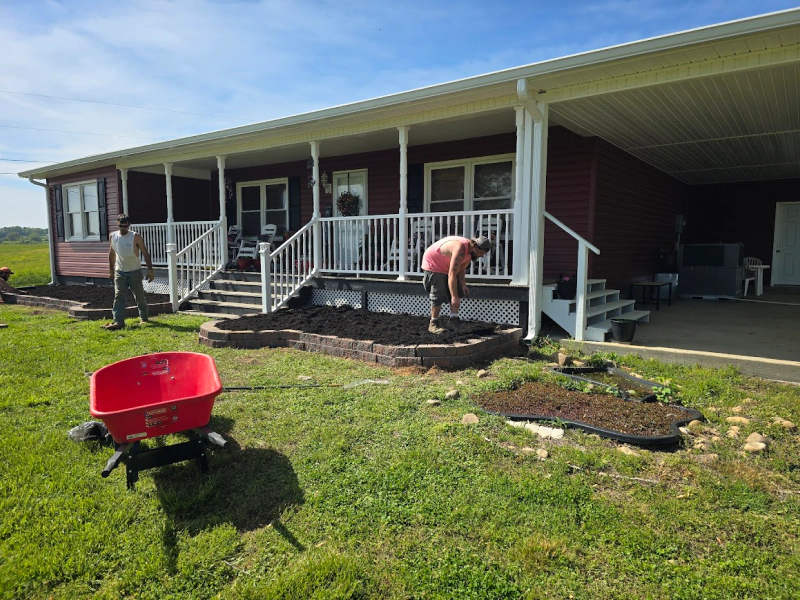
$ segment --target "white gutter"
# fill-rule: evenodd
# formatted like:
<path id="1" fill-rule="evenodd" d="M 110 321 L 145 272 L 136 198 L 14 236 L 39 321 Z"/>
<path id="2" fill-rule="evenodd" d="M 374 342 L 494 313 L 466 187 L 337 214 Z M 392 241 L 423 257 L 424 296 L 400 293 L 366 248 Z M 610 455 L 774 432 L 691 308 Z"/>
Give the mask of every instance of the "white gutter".
<path id="1" fill-rule="evenodd" d="M 49 189 L 46 183 L 35 181 L 32 176 L 28 176 L 28 180 L 32 183 L 45 189 L 48 226 L 49 256 L 50 262 L 51 280 L 49 285 L 52 285 L 56 283 L 56 276 L 54 250 L 54 240 L 50 207 Z"/>
<path id="2" fill-rule="evenodd" d="M 800 24 L 800 7 L 758 16 L 617 45 L 481 75 L 371 99 L 263 122 L 102 154 L 57 164 L 44 168 L 19 173 L 20 177 L 44 177 L 55 171 L 70 169 L 104 161 L 114 165 L 117 159 L 168 150 L 250 134 L 267 133 L 304 124 L 355 115 L 449 95 L 455 96 L 490 87 L 511 84 L 511 94 L 516 87 L 516 81 L 521 78 L 532 78 L 644 55 L 666 50 L 673 51 L 689 46 L 717 41 L 748 34 L 756 34 Z"/>

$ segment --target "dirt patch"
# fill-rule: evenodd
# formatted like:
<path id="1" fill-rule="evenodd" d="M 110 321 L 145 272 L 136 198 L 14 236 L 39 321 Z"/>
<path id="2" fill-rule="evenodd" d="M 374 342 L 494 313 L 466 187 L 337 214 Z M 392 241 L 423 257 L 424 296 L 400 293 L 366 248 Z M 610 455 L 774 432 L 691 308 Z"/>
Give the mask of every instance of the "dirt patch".
<path id="1" fill-rule="evenodd" d="M 86 308 L 111 308 L 114 297 L 114 287 L 108 286 L 68 285 L 70 286 L 35 286 L 22 289 L 27 295 L 52 298 L 87 303 Z M 148 304 L 169 302 L 169 295 L 163 294 L 145 293 Z M 135 300 L 132 294 L 129 290 L 125 306 L 135 306 Z"/>
<path id="2" fill-rule="evenodd" d="M 494 392 L 478 399 L 478 404 L 488 410 L 508 415 L 532 415 L 545 416 L 583 423 L 598 428 L 619 432 L 627 435 L 653 437 L 673 435 L 672 423 L 694 418 L 689 411 L 676 407 L 659 403 L 644 403 L 628 401 L 606 394 L 589 394 L 568 389 L 555 383 L 535 381 L 527 383 L 514 390 Z"/>
<path id="3" fill-rule="evenodd" d="M 308 333 L 360 340 L 370 340 L 377 343 L 398 346 L 424 344 L 451 344 L 494 334 L 500 328 L 495 324 L 465 320 L 457 332 L 447 332 L 437 335 L 428 332 L 429 317 L 374 312 L 350 307 L 308 306 L 300 308 L 278 311 L 274 313 L 246 316 L 236 319 L 221 321 L 216 324 L 217 329 L 229 331 L 299 330 Z"/>

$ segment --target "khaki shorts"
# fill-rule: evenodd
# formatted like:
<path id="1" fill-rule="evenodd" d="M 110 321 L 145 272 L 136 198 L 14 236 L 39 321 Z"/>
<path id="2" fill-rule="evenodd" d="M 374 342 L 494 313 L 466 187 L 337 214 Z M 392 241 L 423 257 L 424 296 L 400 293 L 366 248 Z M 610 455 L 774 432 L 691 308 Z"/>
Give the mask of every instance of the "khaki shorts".
<path id="1" fill-rule="evenodd" d="M 426 271 L 424 271 L 423 285 L 429 296 L 432 305 L 437 307 L 451 302 L 451 294 L 449 290 L 448 279 L 448 274 Z"/>

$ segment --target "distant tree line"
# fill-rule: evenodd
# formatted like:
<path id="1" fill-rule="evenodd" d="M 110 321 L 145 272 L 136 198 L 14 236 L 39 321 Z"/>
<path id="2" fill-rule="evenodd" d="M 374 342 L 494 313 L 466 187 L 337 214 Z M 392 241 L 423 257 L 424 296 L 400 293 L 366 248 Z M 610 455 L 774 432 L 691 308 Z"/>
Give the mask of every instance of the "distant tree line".
<path id="1" fill-rule="evenodd" d="M 44 228 L 38 228 L 15 226 L 10 227 L 4 227 L 0 228 L 0 244 L 6 243 L 31 244 L 46 242 L 48 238 L 48 230 Z"/>

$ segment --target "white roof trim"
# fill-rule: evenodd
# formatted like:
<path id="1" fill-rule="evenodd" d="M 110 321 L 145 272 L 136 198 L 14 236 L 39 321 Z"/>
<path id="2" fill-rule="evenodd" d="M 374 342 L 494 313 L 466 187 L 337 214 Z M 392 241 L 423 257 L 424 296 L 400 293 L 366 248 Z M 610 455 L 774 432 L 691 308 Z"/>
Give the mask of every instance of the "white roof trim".
<path id="1" fill-rule="evenodd" d="M 120 158 L 171 149 L 254 133 L 264 133 L 294 126 L 413 103 L 423 99 L 459 95 L 483 88 L 512 83 L 516 86 L 516 81 L 521 78 L 530 78 L 663 51 L 673 51 L 680 48 L 750 34 L 755 34 L 800 24 L 800 8 L 796 8 L 655 37 L 540 62 L 395 94 L 244 126 L 86 157 L 18 173 L 20 177 L 46 177 L 50 174 L 73 172 L 79 167 L 113 164 Z"/>

